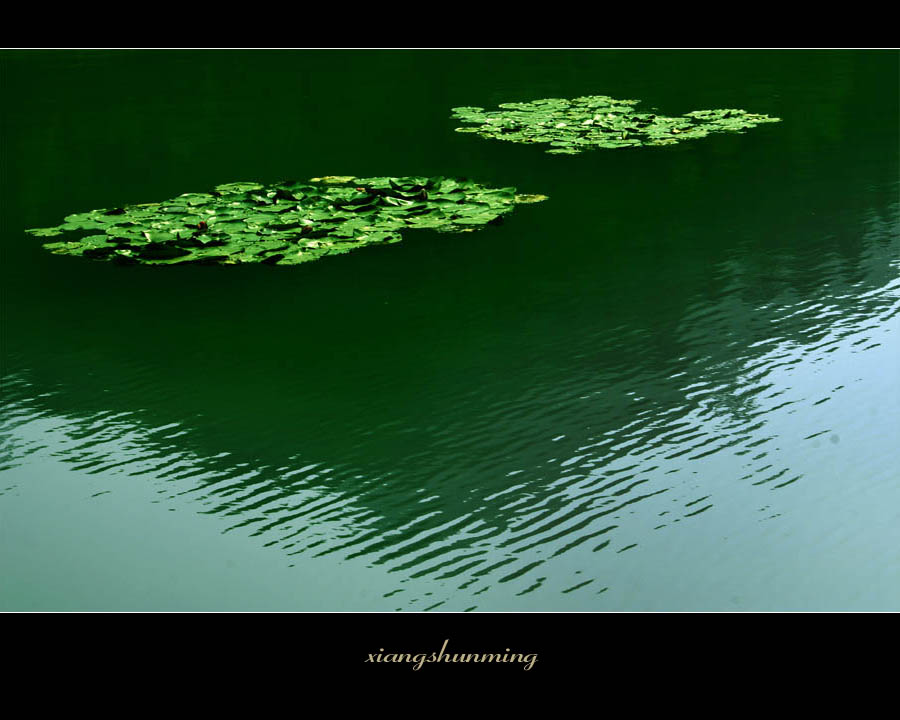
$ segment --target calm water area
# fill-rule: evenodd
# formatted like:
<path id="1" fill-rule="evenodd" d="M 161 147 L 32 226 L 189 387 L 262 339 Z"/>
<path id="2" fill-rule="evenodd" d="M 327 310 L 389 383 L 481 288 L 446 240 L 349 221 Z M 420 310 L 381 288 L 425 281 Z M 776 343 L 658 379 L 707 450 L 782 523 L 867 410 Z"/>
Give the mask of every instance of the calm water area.
<path id="1" fill-rule="evenodd" d="M 900 610 L 900 65 L 896 51 L 3 51 L 2 84 L 0 518 L 0 610 L 608 611 L 691 610 Z M 502 224 L 463 234 L 412 232 L 405 240 L 299 266 L 142 267 L 53 255 L 23 229 L 55 225 L 72 212 L 160 200 L 234 181 L 270 182 L 323 175 L 462 176 L 550 199 L 518 208 Z M 665 147 L 598 150 L 571 157 L 455 132 L 450 108 L 594 94 L 636 99 L 668 116 L 705 108 L 739 108 L 780 117 L 782 122 Z"/>

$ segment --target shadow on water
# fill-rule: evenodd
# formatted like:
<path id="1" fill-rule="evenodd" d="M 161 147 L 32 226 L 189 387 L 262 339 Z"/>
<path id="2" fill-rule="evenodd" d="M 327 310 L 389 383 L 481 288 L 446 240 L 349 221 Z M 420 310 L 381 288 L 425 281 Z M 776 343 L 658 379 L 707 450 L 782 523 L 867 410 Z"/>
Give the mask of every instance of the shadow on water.
<path id="1" fill-rule="evenodd" d="M 836 359 L 878 350 L 882 329 L 897 326 L 897 103 L 865 113 L 872 91 L 890 72 L 883 57 L 832 54 L 783 58 L 757 55 L 744 65 L 746 100 L 734 89 L 717 101 L 703 84 L 684 109 L 663 82 L 602 90 L 622 97 L 657 94 L 680 110 L 731 105 L 783 116 L 785 122 L 747 133 L 662 149 L 599 152 L 561 160 L 524 147 L 494 145 L 446 131 L 422 130 L 434 157 L 471 159 L 475 178 L 552 196 L 544 205 L 521 208 L 501 226 L 461 236 L 415 235 L 405 241 L 295 268 L 125 268 L 48 255 L 4 222 L 4 253 L 22 273 L 4 272 L 4 431 L 8 471 L 41 452 L 106 479 L 111 490 L 132 476 L 151 478 L 163 496 L 191 498 L 199 512 L 217 516 L 294 558 L 364 558 L 397 574 L 397 590 L 410 582 L 404 601 L 386 597 L 385 607 L 421 608 L 426 589 L 438 609 L 597 609 L 622 572 L 617 555 L 710 511 L 730 514 L 729 503 L 757 502 L 775 518 L 780 508 L 769 490 L 799 486 L 807 473 L 824 470 L 804 449 L 866 419 L 828 416 L 831 395 L 856 391 L 844 384 L 821 390 L 814 377 Z M 121 195 L 75 207 L 36 188 L 13 190 L 18 222 L 50 224 L 70 210 L 163 197 Z M 279 164 L 255 165 L 236 149 L 245 172 L 227 171 L 209 182 L 195 166 L 178 188 L 171 173 L 153 182 L 177 192 L 237 179 L 271 179 Z M 23 141 L 13 161 L 60 149 L 47 139 L 72 131 L 62 118 L 26 132 L 12 117 Z M 415 97 L 434 113 L 446 105 L 502 102 L 488 93 L 463 103 L 458 80 Z M 580 93 L 586 59 L 563 56 L 557 94 L 537 81 L 538 96 Z M 216 105 L 218 79 L 211 63 L 199 68 L 199 117 L 238 111 Z M 335 149 L 351 129 L 312 115 L 299 118 L 300 128 Z M 426 151 L 404 149 L 387 171 L 361 159 L 358 174 L 417 171 Z M 366 140 L 381 138 L 396 117 L 377 106 L 373 89 Z M 509 93 L 523 92 L 540 57 L 528 53 L 509 79 Z M 165 130 L 172 137 L 194 137 L 193 118 Z M 69 161 L 96 173 L 99 166 L 73 148 Z M 447 75 L 445 55 L 431 55 L 411 75 L 429 64 Z M 307 73 L 303 93 L 315 96 L 322 81 Z M 284 62 L 324 64 L 320 56 L 299 55 Z M 319 162 L 297 162 L 308 176 L 323 172 Z M 357 67 L 352 57 L 338 61 L 337 75 Z M 890 462 L 886 457 L 869 478 L 884 477 Z M 401 117 L 417 106 L 397 96 Z M 699 61 L 686 52 L 683 73 Z"/>

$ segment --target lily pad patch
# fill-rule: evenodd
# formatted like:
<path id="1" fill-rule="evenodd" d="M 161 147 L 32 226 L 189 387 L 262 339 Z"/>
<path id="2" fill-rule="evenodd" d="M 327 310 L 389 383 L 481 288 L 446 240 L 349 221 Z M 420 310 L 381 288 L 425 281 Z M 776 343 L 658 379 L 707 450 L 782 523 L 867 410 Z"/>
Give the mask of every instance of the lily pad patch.
<path id="1" fill-rule="evenodd" d="M 606 96 L 586 96 L 572 99 L 544 99 L 526 103 L 504 103 L 494 112 L 478 107 L 459 107 L 453 109 L 453 118 L 469 125 L 455 129 L 464 133 L 475 133 L 487 138 L 527 144 L 549 144 L 548 153 L 575 155 L 589 149 L 671 145 L 689 139 L 695 139 L 719 132 L 741 132 L 762 123 L 779 122 L 778 118 L 737 109 L 698 110 L 678 117 L 668 117 L 648 112 L 638 112 L 634 108 L 640 100 L 619 100 Z"/>
<path id="2" fill-rule="evenodd" d="M 302 182 L 287 182 L 268 186 L 248 181 L 218 185 L 212 193 L 189 193 L 161 203 L 140 204 L 68 215 L 60 226 L 27 230 L 33 236 L 56 239 L 43 245 L 52 252 L 127 263 L 158 264 L 202 263 L 215 264 L 261 263 L 293 265 L 373 244 L 400 242 L 403 230 L 428 228 L 445 232 L 465 232 L 499 221 L 518 204 L 535 202 L 545 196 L 517 196 L 514 188 L 490 188 L 460 177 L 357 178 L 350 176 L 329 176 Z"/>

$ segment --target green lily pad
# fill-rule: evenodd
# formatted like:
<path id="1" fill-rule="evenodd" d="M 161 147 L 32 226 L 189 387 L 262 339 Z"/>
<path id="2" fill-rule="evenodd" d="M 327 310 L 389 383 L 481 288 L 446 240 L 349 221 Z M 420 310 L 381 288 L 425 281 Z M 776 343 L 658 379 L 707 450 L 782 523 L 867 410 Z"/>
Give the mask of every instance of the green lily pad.
<path id="1" fill-rule="evenodd" d="M 632 107 L 640 102 L 636 100 L 619 100 L 606 96 L 587 96 L 571 99 L 546 99 L 525 103 L 503 103 L 498 111 L 487 111 L 479 107 L 454 107 L 452 117 L 469 125 L 456 128 L 457 132 L 474 133 L 492 139 L 528 144 L 540 143 L 549 144 L 548 153 L 575 155 L 592 148 L 610 148 L 671 145 L 684 140 L 700 138 L 715 132 L 741 132 L 762 123 L 779 122 L 777 118 L 736 109 L 697 110 L 678 117 L 667 117 L 652 113 L 637 112 Z"/>
<path id="2" fill-rule="evenodd" d="M 212 193 L 189 193 L 167 201 L 71 214 L 59 226 L 26 230 L 30 235 L 55 239 L 43 246 L 52 252 L 125 263 L 172 264 L 195 262 L 210 264 L 266 263 L 288 265 L 306 262 L 371 244 L 399 242 L 403 230 L 426 228 L 446 232 L 469 232 L 477 227 L 497 222 L 518 204 L 536 202 L 547 198 L 541 195 L 517 195 L 514 188 L 490 188 L 462 178 L 389 177 L 355 178 L 351 176 L 329 176 L 304 182 L 288 182 L 267 186 L 246 181 L 219 185 Z"/>

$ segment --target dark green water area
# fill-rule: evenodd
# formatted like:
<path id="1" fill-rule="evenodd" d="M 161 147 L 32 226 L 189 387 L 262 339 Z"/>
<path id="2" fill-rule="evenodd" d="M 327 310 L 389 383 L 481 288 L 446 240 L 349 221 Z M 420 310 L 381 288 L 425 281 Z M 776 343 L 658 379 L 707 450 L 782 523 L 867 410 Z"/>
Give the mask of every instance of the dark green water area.
<path id="1" fill-rule="evenodd" d="M 337 610 L 341 611 L 900 610 L 900 244 L 897 51 L 5 51 L 0 54 L 2 114 L 0 509 L 0 610 Z M 477 228 L 403 229 L 402 238 L 303 263 L 119 263 L 50 251 L 25 229 L 54 227 L 74 213 L 155 203 L 241 180 L 267 186 L 325 176 L 368 178 L 468 178 L 479 186 L 550 198 L 476 221 Z M 641 101 L 639 111 L 677 118 L 698 109 L 738 108 L 781 120 L 656 146 L 597 147 L 573 156 L 455 131 L 454 109 L 599 95 Z M 412 180 L 398 191 L 416 198 Z"/>

